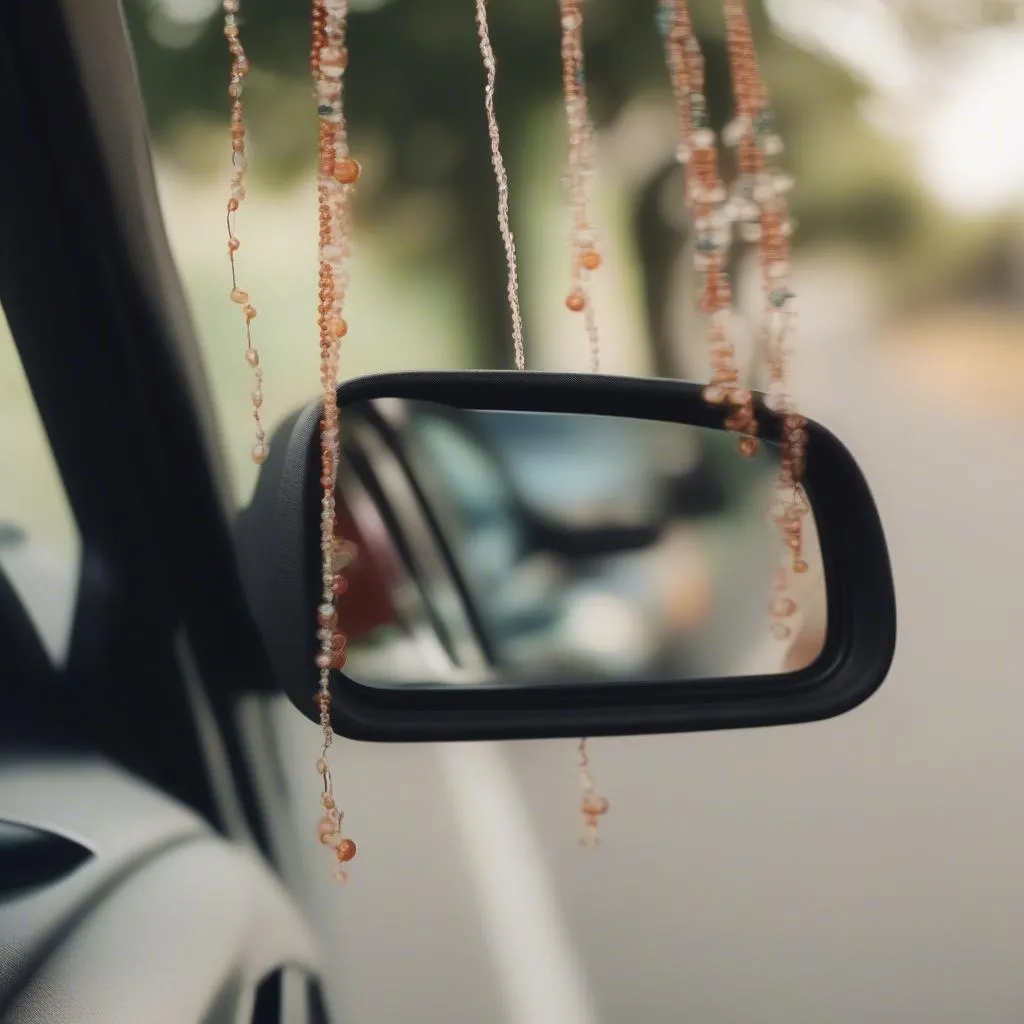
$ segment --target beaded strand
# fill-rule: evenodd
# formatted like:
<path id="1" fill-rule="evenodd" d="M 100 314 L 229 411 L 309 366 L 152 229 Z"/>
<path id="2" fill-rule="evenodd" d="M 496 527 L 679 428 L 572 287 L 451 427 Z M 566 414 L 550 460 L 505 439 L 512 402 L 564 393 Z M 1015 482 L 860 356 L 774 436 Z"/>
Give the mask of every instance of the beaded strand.
<path id="1" fill-rule="evenodd" d="M 570 311 L 583 314 L 585 329 L 589 342 L 592 372 L 600 368 L 600 343 L 596 320 L 589 290 L 590 275 L 602 265 L 597 236 L 591 221 L 591 183 L 595 169 L 595 152 L 594 131 L 589 112 L 584 61 L 582 0 L 560 0 L 564 104 L 567 118 L 569 151 L 564 183 L 568 194 L 572 220 L 570 245 L 571 253 L 570 273 L 571 287 L 564 304 Z"/>
<path id="2" fill-rule="evenodd" d="M 322 748 L 316 767 L 323 781 L 321 800 L 325 812 L 319 823 L 319 841 L 333 850 L 337 863 L 344 864 L 356 857 L 356 843 L 342 834 L 343 813 L 337 806 L 327 754 L 334 738 L 331 719 L 330 673 L 345 666 L 347 637 L 339 628 L 336 602 L 347 590 L 348 582 L 344 572 L 357 554 L 355 546 L 337 535 L 335 492 L 340 457 L 339 416 L 336 394 L 341 341 L 349 333 L 343 310 L 347 291 L 349 204 L 353 187 L 360 176 L 360 164 L 349 154 L 346 123 L 343 113 L 343 77 L 348 58 L 346 46 L 347 0 L 313 0 L 310 65 L 315 89 L 319 122 L 319 147 L 317 173 L 318 221 L 318 324 L 323 413 L 321 424 L 321 599 L 317 614 L 319 652 L 315 658 L 320 680 L 316 697 L 322 734 Z M 333 876 L 340 884 L 348 881 L 348 873 L 339 867 Z"/>
<path id="3" fill-rule="evenodd" d="M 809 568 L 803 556 L 803 521 L 809 509 L 801 484 L 807 448 L 806 420 L 796 412 L 787 388 L 787 341 L 792 319 L 791 300 L 795 297 L 789 285 L 790 264 L 789 239 L 792 229 L 786 196 L 793 186 L 793 178 L 773 164 L 784 148 L 775 126 L 767 89 L 759 69 L 748 12 L 743 0 L 725 0 L 726 37 L 736 110 L 735 116 L 723 133 L 723 141 L 737 150 L 737 177 L 731 190 L 730 207 L 743 241 L 756 245 L 761 272 L 764 303 L 761 329 L 769 376 L 766 406 L 782 417 L 782 449 L 775 501 L 771 514 L 780 531 L 784 547 L 785 566 L 777 574 L 769 604 L 772 634 L 781 641 L 792 637 L 791 619 L 799 609 L 789 593 L 789 572 L 804 574 Z"/>
<path id="4" fill-rule="evenodd" d="M 235 256 L 242 245 L 235 229 L 236 214 L 246 196 L 245 179 L 248 163 L 243 102 L 244 81 L 250 69 L 250 63 L 242 45 L 238 20 L 241 0 L 222 0 L 224 15 L 224 32 L 232 62 L 228 92 L 230 99 L 230 132 L 232 151 L 232 173 L 226 213 L 227 249 L 231 274 L 230 300 L 241 308 L 245 333 L 245 359 L 253 374 L 253 387 L 250 398 L 255 428 L 255 442 L 251 449 L 251 460 L 259 466 L 269 457 L 269 447 L 261 415 L 263 400 L 263 372 L 258 351 L 253 344 L 252 321 L 257 317 L 257 309 L 251 304 L 248 292 L 239 286 Z"/>
<path id="5" fill-rule="evenodd" d="M 752 456 L 758 451 L 758 428 L 751 391 L 741 385 L 732 333 L 732 291 L 725 263 L 732 243 L 732 222 L 727 205 L 728 195 L 720 175 L 716 134 L 710 126 L 705 91 L 704 61 L 685 0 L 660 0 L 656 23 L 664 41 L 666 60 L 675 101 L 678 138 L 676 158 L 686 168 L 684 196 L 696 233 L 694 263 L 703 283 L 699 303 L 701 311 L 710 318 L 709 340 L 711 376 L 703 394 L 707 403 L 732 407 L 725 426 L 742 435 L 737 446 L 743 456 Z"/>

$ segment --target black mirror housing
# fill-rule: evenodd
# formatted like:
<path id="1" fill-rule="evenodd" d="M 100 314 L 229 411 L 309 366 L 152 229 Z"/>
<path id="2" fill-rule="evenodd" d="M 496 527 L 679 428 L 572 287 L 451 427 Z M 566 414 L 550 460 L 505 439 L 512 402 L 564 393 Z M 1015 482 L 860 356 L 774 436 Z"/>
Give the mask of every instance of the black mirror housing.
<path id="1" fill-rule="evenodd" d="M 870 696 L 885 679 L 895 651 L 896 612 L 893 582 L 882 526 L 867 483 L 850 453 L 825 427 L 811 421 L 804 486 L 814 512 L 827 593 L 827 633 L 820 654 L 807 666 L 789 674 L 644 682 L 624 678 L 598 684 L 568 679 L 556 686 L 525 683 L 511 687 L 367 686 L 343 673 L 332 674 L 332 722 L 336 733 L 360 740 L 411 742 L 515 739 L 697 731 L 789 724 L 826 719 L 851 710 Z M 237 538 L 242 571 L 252 611 L 280 685 L 303 714 L 315 721 L 318 583 L 319 465 L 317 404 L 291 418 L 278 431 L 249 508 L 239 518 Z M 352 380 L 337 389 L 344 430 L 347 408 L 378 399 L 421 400 L 461 409 L 575 413 L 687 424 L 724 431 L 725 409 L 704 402 L 701 384 L 605 376 L 514 372 L 424 372 L 388 374 Z M 781 421 L 755 396 L 762 437 L 769 444 L 779 442 Z"/>

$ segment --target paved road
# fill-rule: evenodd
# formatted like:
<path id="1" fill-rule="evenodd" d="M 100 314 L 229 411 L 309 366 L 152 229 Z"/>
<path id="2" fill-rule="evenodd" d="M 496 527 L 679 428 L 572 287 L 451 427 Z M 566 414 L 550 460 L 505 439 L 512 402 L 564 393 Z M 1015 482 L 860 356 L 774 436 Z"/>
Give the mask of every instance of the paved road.
<path id="1" fill-rule="evenodd" d="M 576 783 L 571 742 L 415 747 L 340 746 L 338 776 L 361 854 L 344 894 L 324 885 L 322 927 L 337 964 L 331 985 L 347 1024 L 407 1024 L 414 1021 L 502 1024 L 659 1024 L 675 1020 L 700 1024 L 917 1024 L 1005 1024 L 1024 1015 L 1018 963 L 1020 921 L 1024 919 L 1024 851 L 1020 783 L 1024 775 L 1024 687 L 1019 669 L 1024 567 L 1024 469 L 1014 428 L 1024 403 L 985 418 L 940 407 L 855 337 L 858 325 L 836 312 L 846 329 L 801 358 L 800 383 L 805 408 L 845 438 L 872 483 L 890 541 L 899 600 L 900 636 L 896 662 L 887 685 L 861 709 L 831 723 L 746 733 L 597 740 L 592 747 L 598 781 L 613 802 L 599 851 L 585 855 L 576 848 Z M 309 799 L 315 730 L 284 708 L 281 717 L 306 837 L 317 814 Z M 324 874 L 319 851 L 304 843 L 305 871 Z"/>

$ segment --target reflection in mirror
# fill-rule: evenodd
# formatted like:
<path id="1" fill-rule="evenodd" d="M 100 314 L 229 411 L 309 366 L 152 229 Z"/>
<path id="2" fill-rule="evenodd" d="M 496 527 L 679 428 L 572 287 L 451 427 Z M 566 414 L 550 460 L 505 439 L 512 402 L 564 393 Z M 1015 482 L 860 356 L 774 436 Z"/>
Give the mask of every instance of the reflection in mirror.
<path id="1" fill-rule="evenodd" d="M 367 686 L 503 685 L 674 681 L 790 673 L 816 661 L 826 637 L 826 591 L 812 508 L 806 523 L 808 573 L 799 578 L 798 611 L 787 623 L 790 634 L 781 641 L 770 632 L 771 585 L 781 557 L 779 533 L 768 517 L 778 470 L 778 448 L 764 443 L 754 458 L 739 457 L 731 434 L 700 426 L 608 416 L 459 409 L 417 400 L 382 399 L 346 406 L 345 458 L 338 485 L 339 532 L 354 543 L 349 589 L 339 604 L 339 618 L 349 635 L 347 676 Z"/>

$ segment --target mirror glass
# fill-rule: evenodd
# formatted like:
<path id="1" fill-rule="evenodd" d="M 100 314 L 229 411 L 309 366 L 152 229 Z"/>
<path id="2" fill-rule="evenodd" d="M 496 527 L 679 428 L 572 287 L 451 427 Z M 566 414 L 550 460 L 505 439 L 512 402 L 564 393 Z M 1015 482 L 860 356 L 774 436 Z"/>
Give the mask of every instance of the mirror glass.
<path id="1" fill-rule="evenodd" d="M 778 447 L 764 442 L 753 459 L 739 456 L 734 434 L 693 425 L 608 416 L 459 409 L 420 400 L 379 399 L 343 408 L 344 459 L 338 482 L 338 531 L 350 543 L 349 588 L 339 604 L 339 621 L 349 636 L 347 676 L 367 686 L 508 686 L 671 681 L 789 673 L 812 664 L 824 647 L 827 597 L 812 509 L 806 518 L 804 556 L 811 570 L 795 579 L 792 597 L 800 607 L 780 628 L 770 614 L 772 587 L 783 558 L 779 531 L 769 518 L 779 460 Z"/>

